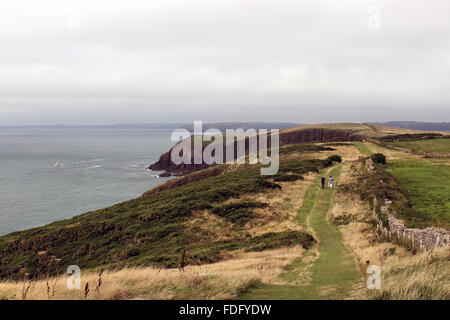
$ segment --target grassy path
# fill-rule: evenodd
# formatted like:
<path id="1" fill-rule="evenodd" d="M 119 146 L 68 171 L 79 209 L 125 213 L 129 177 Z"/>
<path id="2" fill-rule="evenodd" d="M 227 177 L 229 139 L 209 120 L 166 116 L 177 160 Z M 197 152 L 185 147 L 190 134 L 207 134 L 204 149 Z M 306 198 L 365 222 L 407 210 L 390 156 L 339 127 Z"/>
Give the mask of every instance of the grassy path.
<path id="1" fill-rule="evenodd" d="M 289 282 L 295 282 L 300 275 L 295 271 L 304 268 L 308 268 L 312 279 L 305 285 L 294 285 L 290 284 L 280 285 L 261 284 L 245 293 L 241 298 L 246 299 L 343 299 L 348 298 L 353 285 L 358 278 L 357 270 L 354 264 L 352 256 L 348 254 L 342 242 L 340 234 L 336 227 L 330 223 L 328 215 L 333 203 L 335 190 L 320 189 L 320 181 L 316 181 L 310 188 L 306 194 L 303 206 L 299 211 L 299 217 L 300 223 L 309 227 L 318 241 L 317 249 L 319 257 L 310 263 L 307 259 L 316 254 L 312 251 L 308 252 L 299 260 L 290 265 L 280 277 Z M 341 165 L 322 174 L 332 175 L 336 184 L 340 176 Z"/>
<path id="2" fill-rule="evenodd" d="M 362 155 L 369 156 L 373 153 L 372 152 L 366 143 L 358 141 L 359 142 L 353 142 L 353 144 L 358 150 Z"/>

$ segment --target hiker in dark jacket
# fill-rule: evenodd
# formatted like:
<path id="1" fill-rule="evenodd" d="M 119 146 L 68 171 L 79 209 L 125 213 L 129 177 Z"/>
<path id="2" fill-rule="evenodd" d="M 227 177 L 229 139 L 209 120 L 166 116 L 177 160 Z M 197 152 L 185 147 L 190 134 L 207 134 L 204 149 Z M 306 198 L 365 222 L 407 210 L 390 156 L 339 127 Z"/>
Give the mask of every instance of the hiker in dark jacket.
<path id="1" fill-rule="evenodd" d="M 323 175 L 321 178 L 321 186 L 323 190 L 325 186 L 326 179 Z"/>

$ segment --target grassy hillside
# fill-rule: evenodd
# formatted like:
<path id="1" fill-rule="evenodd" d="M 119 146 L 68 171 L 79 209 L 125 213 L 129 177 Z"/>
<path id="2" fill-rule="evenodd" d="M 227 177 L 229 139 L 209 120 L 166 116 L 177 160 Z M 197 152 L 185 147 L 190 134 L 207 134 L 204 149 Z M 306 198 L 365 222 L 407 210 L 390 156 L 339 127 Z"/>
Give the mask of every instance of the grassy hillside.
<path id="1" fill-rule="evenodd" d="M 326 123 L 324 124 L 319 124 L 307 125 L 299 127 L 295 127 L 281 130 L 284 132 L 289 132 L 309 130 L 317 128 L 324 129 L 335 130 L 339 130 L 350 131 L 357 135 L 363 136 L 367 138 L 378 138 L 392 135 L 411 134 L 419 134 L 424 132 L 410 129 L 390 127 L 386 126 L 375 125 L 362 123 Z"/>
<path id="2" fill-rule="evenodd" d="M 276 176 L 260 176 L 260 166 L 218 166 L 175 179 L 146 193 L 142 197 L 44 226 L 0 237 L 0 299 L 23 299 L 23 289 L 30 285 L 27 298 L 46 299 L 228 299 L 252 297 L 290 299 L 333 298 L 339 299 L 356 298 L 394 299 L 399 298 L 448 298 L 448 252 L 429 257 L 419 252 L 416 257 L 399 245 L 376 238 L 372 207 L 375 203 L 377 213 L 385 198 L 393 199 L 392 212 L 413 227 L 439 226 L 449 227 L 449 163 L 447 159 L 422 159 L 420 155 L 385 148 L 382 144 L 354 141 L 319 144 L 289 144 L 280 148 L 280 170 Z M 46 280 L 45 276 L 64 272 L 68 265 L 79 265 L 83 272 L 83 286 L 88 282 L 92 292 L 84 298 L 84 291 L 66 290 L 64 275 Z M 368 260 L 382 267 L 386 286 L 377 294 L 365 292 L 363 277 Z M 332 128 L 356 128 L 377 135 L 400 135 L 401 131 L 386 133 L 374 125 L 336 124 Z M 369 155 L 376 152 L 387 153 L 388 165 L 373 164 L 366 159 L 356 160 L 362 155 Z M 320 189 L 318 175 L 334 175 L 337 189 Z M 342 164 L 331 167 L 334 152 L 342 156 Z M 13 279 L 23 280 L 27 272 L 32 281 L 9 281 Z M 185 272 L 177 271 L 180 264 L 186 264 Z M 94 289 L 100 278 L 103 284 L 99 290 Z M 361 269 L 361 274 L 355 269 L 354 260 Z M 101 277 L 98 272 L 101 268 L 106 269 Z"/>
<path id="3" fill-rule="evenodd" d="M 380 122 L 370 123 L 372 124 L 392 127 L 409 129 L 429 131 L 439 131 L 443 132 L 445 131 L 450 132 L 450 122 L 428 122 L 408 121 L 390 121 L 386 122 Z"/>
<path id="4" fill-rule="evenodd" d="M 415 151 L 419 151 L 431 153 L 450 154 L 450 138 L 441 138 L 439 139 L 429 139 L 425 140 L 407 141 L 397 141 L 389 142 L 389 144 L 393 146 L 398 147 L 409 149 Z"/>
<path id="5" fill-rule="evenodd" d="M 388 165 L 387 170 L 393 174 L 407 197 L 410 205 L 409 212 L 402 215 L 410 224 L 417 225 L 417 223 L 413 223 L 416 219 L 422 221 L 419 225 L 426 226 L 441 226 L 450 228 L 450 166 L 441 164 L 441 165 L 431 163 L 425 160 L 399 160 L 391 161 Z"/>
<path id="6" fill-rule="evenodd" d="M 380 208 L 384 203 L 384 199 L 393 199 L 391 210 L 399 218 L 403 220 L 406 226 L 416 228 L 423 228 L 433 226 L 450 228 L 450 186 L 448 182 L 450 178 L 450 167 L 447 162 L 433 163 L 425 159 L 404 160 L 389 160 L 386 165 L 376 164 L 371 168 L 367 164 L 360 167 L 354 166 L 355 181 L 342 187 L 345 192 L 351 192 L 357 194 L 361 200 L 365 201 L 371 206 L 375 205 L 375 211 L 379 214 L 379 218 L 387 225 L 387 215 L 380 212 Z"/>
<path id="7" fill-rule="evenodd" d="M 232 205 L 222 204 L 227 200 L 248 194 L 263 193 L 267 190 L 282 188 L 279 184 L 272 181 L 293 181 L 301 179 L 304 174 L 316 171 L 331 164 L 330 160 L 301 160 L 282 163 L 278 174 L 273 177 L 260 175 L 260 168 L 256 166 L 243 167 L 223 174 L 145 196 L 106 208 L 40 227 L 0 237 L 0 278 L 18 278 L 23 272 L 45 274 L 50 268 L 56 272 L 55 264 L 51 265 L 48 261 L 58 261 L 58 267 L 63 269 L 69 265 L 76 264 L 82 268 L 140 266 L 151 265 L 165 267 L 178 267 L 183 250 L 187 250 L 186 264 L 196 264 L 209 263 L 222 259 L 225 252 L 234 250 L 257 251 L 298 244 L 309 247 L 313 241 L 312 237 L 300 231 L 266 232 L 253 237 L 245 232 L 245 225 L 253 220 L 258 220 L 259 216 L 254 211 L 267 205 L 263 203 L 238 202 Z M 217 239 L 217 235 L 210 228 L 203 228 L 200 223 L 188 223 L 197 211 L 205 211 L 228 231 L 228 235 Z"/>
<path id="8" fill-rule="evenodd" d="M 391 242 L 381 239 L 377 236 L 373 212 L 368 203 L 357 200 L 346 192 L 337 192 L 332 214 L 333 219 L 340 231 L 346 247 L 350 250 L 362 273 L 367 278 L 366 270 L 368 264 L 379 266 L 381 270 L 381 290 L 366 290 L 366 280 L 361 281 L 355 288 L 354 294 L 356 298 L 363 299 L 405 300 L 422 299 L 437 299 L 448 300 L 450 296 L 450 287 L 449 248 L 443 248 L 425 252 L 413 252 L 395 242 Z M 342 183 L 348 183 L 357 182 L 355 172 L 355 164 L 347 164 L 342 171 L 340 179 Z"/>

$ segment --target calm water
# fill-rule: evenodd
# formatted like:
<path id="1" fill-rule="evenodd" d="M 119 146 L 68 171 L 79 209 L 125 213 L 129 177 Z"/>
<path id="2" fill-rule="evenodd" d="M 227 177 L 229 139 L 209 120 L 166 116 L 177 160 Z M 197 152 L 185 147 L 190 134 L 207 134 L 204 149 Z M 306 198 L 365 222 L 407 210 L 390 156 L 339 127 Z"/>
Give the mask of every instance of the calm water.
<path id="1" fill-rule="evenodd" d="M 173 144 L 170 140 L 171 130 L 166 129 L 5 129 L 0 129 L 0 235 L 41 225 L 89 211 L 109 206 L 116 203 L 137 197 L 150 188 L 169 179 L 156 177 L 157 173 L 145 170 L 148 165 L 154 162 Z M 62 167 L 55 167 L 55 162 L 60 162 Z"/>

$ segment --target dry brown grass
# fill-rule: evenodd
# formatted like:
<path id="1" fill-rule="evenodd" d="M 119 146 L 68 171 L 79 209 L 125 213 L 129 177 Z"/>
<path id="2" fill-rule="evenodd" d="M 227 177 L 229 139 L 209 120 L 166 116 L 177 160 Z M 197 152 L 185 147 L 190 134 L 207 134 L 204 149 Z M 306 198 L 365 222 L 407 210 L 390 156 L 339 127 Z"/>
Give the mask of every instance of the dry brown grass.
<path id="1" fill-rule="evenodd" d="M 304 180 L 300 180 L 293 182 L 276 182 L 283 186 L 281 190 L 275 190 L 270 193 L 251 196 L 248 198 L 253 201 L 261 201 L 269 204 L 268 208 L 257 209 L 254 211 L 263 217 L 258 223 L 253 225 L 249 228 L 248 232 L 254 236 L 262 234 L 269 230 L 272 232 L 279 232 L 287 230 L 300 230 L 302 229 L 297 220 L 298 213 L 298 209 L 302 206 L 305 193 L 314 180 L 317 178 L 317 175 L 311 173 L 304 176 Z"/>
<path id="2" fill-rule="evenodd" d="M 402 134 L 407 134 L 428 133 L 439 133 L 444 135 L 448 135 L 448 131 L 435 131 L 417 130 L 413 129 L 399 128 L 386 126 L 374 125 L 370 125 L 377 131 L 386 134 L 391 134 L 395 135 Z"/>
<path id="3" fill-rule="evenodd" d="M 353 161 L 357 160 L 360 155 L 361 155 L 353 145 L 349 144 L 350 145 L 330 145 L 331 148 L 336 149 L 331 151 L 309 152 L 291 152 L 288 154 L 284 154 L 280 155 L 280 161 L 284 162 L 302 160 L 325 159 L 332 155 L 337 154 L 341 156 L 344 161 Z M 322 145 L 326 146 L 328 143 L 315 143 L 318 145 Z"/>
<path id="4" fill-rule="evenodd" d="M 281 132 L 289 132 L 306 130 L 310 129 L 321 128 L 335 130 L 352 130 L 359 133 L 368 135 L 372 136 L 377 131 L 370 126 L 365 124 L 359 123 L 325 123 L 323 124 L 315 124 L 298 127 L 294 127 L 281 130 Z"/>
<path id="5" fill-rule="evenodd" d="M 419 299 L 434 300 L 450 300 L 450 252 L 448 248 L 440 248 L 429 252 L 425 252 L 415 256 L 409 256 L 404 258 L 396 264 L 386 264 L 382 269 L 382 286 L 381 290 L 368 293 L 370 297 L 376 299 L 399 300 L 415 300 Z"/>
<path id="6" fill-rule="evenodd" d="M 331 155 L 333 154 L 337 154 L 341 156 L 343 161 L 356 161 L 362 155 L 354 145 L 351 144 L 347 146 L 340 146 L 342 145 L 337 146 L 331 145 L 332 146 L 329 146 L 336 150 L 332 151 L 325 151 L 321 152 L 325 155 L 324 159 Z"/>
<path id="7" fill-rule="evenodd" d="M 349 224 L 339 226 L 345 245 L 350 248 L 362 273 L 365 274 L 368 264 L 381 266 L 382 276 L 382 290 L 367 290 L 363 283 L 356 287 L 353 294 L 355 298 L 388 299 L 450 299 L 450 247 L 414 255 L 403 247 L 390 242 L 385 242 L 378 239 L 372 220 L 373 214 L 367 204 L 343 194 L 337 194 L 335 204 L 332 210 L 333 217 L 352 214 L 353 218 Z M 350 165 L 345 165 L 341 174 L 341 182 L 347 182 L 351 180 Z"/>
<path id="8" fill-rule="evenodd" d="M 386 156 L 388 160 L 416 160 L 427 161 L 434 164 L 441 165 L 450 165 L 450 158 L 424 158 L 422 155 L 401 151 L 384 147 L 380 145 L 370 142 L 365 142 L 366 146 L 374 153 L 381 153 Z"/>
<path id="9" fill-rule="evenodd" d="M 356 132 L 361 135 L 365 135 L 369 137 L 376 137 L 388 135 L 407 134 L 422 133 L 431 131 L 424 131 L 409 129 L 391 127 L 375 125 L 371 125 L 360 123 L 326 123 L 324 124 L 316 124 L 308 125 L 300 127 L 294 127 L 281 130 L 281 132 L 291 132 L 295 131 L 312 129 L 317 128 L 321 128 L 339 130 L 351 130 Z M 448 134 L 448 132 L 443 132 L 444 134 Z"/>
<path id="10" fill-rule="evenodd" d="M 383 147 L 382 146 L 375 143 L 369 142 L 365 142 L 366 146 L 374 153 L 380 153 L 384 154 L 387 158 L 389 160 L 410 159 L 422 159 L 423 157 L 419 155 L 387 148 Z"/>
<path id="11" fill-rule="evenodd" d="M 225 219 L 214 214 L 208 210 L 194 211 L 193 218 L 186 222 L 187 227 L 195 226 L 210 233 L 213 240 L 222 240 L 229 239 L 242 234 L 243 232 L 253 236 L 257 236 L 269 232 L 280 232 L 288 230 L 300 230 L 302 229 L 297 220 L 298 210 L 302 205 L 304 196 L 311 183 L 317 178 L 317 174 L 310 173 L 304 176 L 304 180 L 300 180 L 292 182 L 276 182 L 282 185 L 282 190 L 275 189 L 268 192 L 242 196 L 242 197 L 230 199 L 221 204 L 226 204 L 246 201 L 267 203 L 268 207 L 252 209 L 255 215 L 245 226 L 243 226 L 238 229 L 233 228 L 233 224 Z"/>
<path id="12" fill-rule="evenodd" d="M 233 299 L 238 297 L 240 290 L 253 280 L 259 280 L 266 283 L 282 283 L 278 276 L 283 268 L 301 256 L 304 251 L 301 246 L 260 252 L 244 253 L 238 253 L 230 260 L 203 266 L 186 266 L 184 272 L 174 269 L 139 268 L 125 269 L 118 271 L 104 271 L 100 277 L 98 273 L 92 272 L 82 273 L 82 279 L 81 290 L 68 290 L 66 285 L 67 278 L 63 276 L 51 279 L 55 284 L 55 295 L 51 299 L 85 299 L 85 288 L 96 288 L 101 277 L 101 290 L 90 290 L 86 295 L 86 299 Z M 20 281 L 16 282 L 9 281 L 0 283 L 0 299 L 21 299 L 24 282 Z M 48 300 L 46 279 L 32 282 L 27 294 L 27 300 Z"/>
<path id="13" fill-rule="evenodd" d="M 230 223 L 225 219 L 213 214 L 208 210 L 200 210 L 192 212 L 192 218 L 184 223 L 187 227 L 191 227 L 195 226 L 206 232 L 210 234 L 211 240 L 217 241 L 224 240 L 231 238 L 238 233 L 237 230 L 233 230 L 231 221 Z"/>

